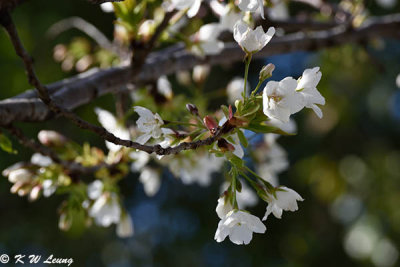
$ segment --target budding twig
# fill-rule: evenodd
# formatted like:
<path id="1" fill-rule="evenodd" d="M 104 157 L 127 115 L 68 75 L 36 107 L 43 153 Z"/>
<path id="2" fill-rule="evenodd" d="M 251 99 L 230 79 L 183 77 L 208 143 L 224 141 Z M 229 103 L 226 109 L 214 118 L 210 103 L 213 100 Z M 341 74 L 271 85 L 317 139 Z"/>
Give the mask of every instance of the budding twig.
<path id="1" fill-rule="evenodd" d="M 26 69 L 29 83 L 37 89 L 39 97 L 54 113 L 61 115 L 67 118 L 76 125 L 81 128 L 94 132 L 105 140 L 115 144 L 144 151 L 148 153 L 154 153 L 161 155 L 177 154 L 183 150 L 195 149 L 201 146 L 210 145 L 219 139 L 224 134 L 232 130 L 232 127 L 227 123 L 216 131 L 214 135 L 206 139 L 193 142 L 183 142 L 177 146 L 164 148 L 159 145 L 152 146 L 144 145 L 128 140 L 120 139 L 102 127 L 94 125 L 82 119 L 74 113 L 56 104 L 50 97 L 47 87 L 40 82 L 34 70 L 33 63 L 31 58 L 23 46 L 19 37 L 15 26 L 10 16 L 7 12 L 0 22 L 8 33 L 17 54 L 23 61 Z M 136 60 L 133 61 L 132 70 L 133 75 L 137 75 L 140 71 L 141 65 L 143 65 L 147 56 L 155 45 L 157 39 L 168 25 L 168 21 L 172 17 L 173 13 L 171 12 L 166 14 L 163 20 L 157 28 L 154 35 L 146 46 L 146 49 L 141 52 L 140 56 L 135 58 Z"/>

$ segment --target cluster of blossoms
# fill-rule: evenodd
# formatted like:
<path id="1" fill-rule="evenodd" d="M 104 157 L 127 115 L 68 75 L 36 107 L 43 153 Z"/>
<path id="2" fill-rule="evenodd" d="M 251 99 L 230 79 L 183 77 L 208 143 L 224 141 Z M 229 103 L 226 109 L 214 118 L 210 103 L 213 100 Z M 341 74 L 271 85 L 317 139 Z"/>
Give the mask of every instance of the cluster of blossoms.
<path id="1" fill-rule="evenodd" d="M 142 145 L 159 145 L 164 148 L 215 137 L 213 144 L 201 146 L 195 150 L 182 151 L 176 155 L 155 155 L 106 142 L 109 151 L 106 155 L 99 149 L 85 145 L 81 147 L 55 132 L 43 131 L 38 136 L 41 143 L 56 150 L 62 158 L 88 166 L 104 163 L 115 166 L 113 170 L 101 169 L 94 174 L 95 180 L 88 185 L 76 181 L 56 163 L 40 154 L 35 154 L 29 164 L 18 164 L 7 169 L 3 173 L 13 185 L 11 191 L 22 196 L 28 195 L 31 200 L 37 199 L 41 193 L 47 197 L 61 189 L 70 188 L 71 198 L 61 206 L 59 228 L 68 230 L 73 222 L 72 210 L 79 206 L 88 225 L 95 224 L 102 227 L 116 226 L 117 235 L 127 237 L 133 234 L 133 222 L 128 212 L 123 207 L 117 184 L 118 180 L 126 176 L 129 170 L 139 174 L 139 180 L 149 198 L 156 195 L 161 186 L 162 168 L 166 168 L 185 184 L 211 185 L 213 173 L 219 172 L 227 161 L 231 167 L 226 180 L 221 186 L 216 212 L 220 219 L 215 235 L 215 240 L 220 243 L 228 237 L 234 244 L 247 244 L 251 241 L 253 233 L 264 233 L 266 228 L 262 221 L 267 219 L 271 213 L 277 218 L 281 218 L 283 211 L 297 211 L 299 202 L 304 200 L 298 193 L 288 187 L 279 185 L 278 175 L 289 167 L 286 151 L 276 142 L 280 134 L 293 134 L 297 128 L 290 116 L 305 108 L 311 108 L 321 119 L 322 113 L 319 105 L 325 105 L 325 99 L 316 88 L 322 76 L 318 67 L 305 70 L 298 80 L 288 76 L 280 81 L 268 81 L 263 89 L 261 85 L 271 76 L 276 66 L 269 64 L 261 69 L 257 86 L 252 90 L 247 78 L 252 56 L 266 46 L 274 36 L 275 30 L 272 26 L 265 33 L 261 25 L 254 29 L 250 26 L 251 14 L 258 13 L 264 18 L 263 0 L 241 0 L 224 5 L 216 0 L 211 0 L 209 4 L 214 13 L 220 17 L 219 22 L 205 24 L 189 38 L 184 39 L 189 51 L 201 57 L 221 53 L 225 43 L 218 39 L 222 31 L 232 31 L 233 38 L 244 51 L 246 68 L 244 78 L 234 78 L 227 86 L 228 106 L 222 105 L 220 110 L 210 115 L 202 105 L 187 104 L 185 112 L 189 111 L 188 121 L 180 122 L 168 120 L 174 117 L 167 104 L 165 110 L 157 105 L 150 106 L 139 90 L 132 92 L 131 97 L 135 103 L 130 114 L 136 116 L 136 125 L 128 124 L 125 117 L 117 118 L 109 111 L 99 108 L 94 109 L 98 120 L 105 129 L 121 139 L 132 140 Z M 178 10 L 181 16 L 179 21 L 168 29 L 168 35 L 179 37 L 180 22 L 186 23 L 188 18 L 195 17 L 199 10 L 203 0 L 167 0 L 162 7 L 166 10 Z M 152 86 L 151 90 L 160 100 L 179 107 L 184 106 L 179 97 L 174 98 L 172 87 L 167 77 L 162 76 Z M 137 29 L 137 36 L 147 41 L 153 33 L 157 23 L 153 20 L 144 20 Z M 267 202 L 266 211 L 262 220 L 244 209 L 256 205 L 259 199 Z M 210 70 L 203 65 L 194 67 L 192 80 L 201 85 Z M 183 72 L 176 77 L 181 84 L 190 87 L 191 78 Z M 248 136 L 252 133 L 263 136 L 262 140 L 252 145 L 248 143 Z M 246 155 L 252 157 L 256 172 L 248 168 L 243 159 Z M 108 11 L 112 11 L 113 4 L 107 3 L 101 6 Z M 118 19 L 117 28 L 125 24 Z M 113 6 L 124 5 L 120 3 Z"/>

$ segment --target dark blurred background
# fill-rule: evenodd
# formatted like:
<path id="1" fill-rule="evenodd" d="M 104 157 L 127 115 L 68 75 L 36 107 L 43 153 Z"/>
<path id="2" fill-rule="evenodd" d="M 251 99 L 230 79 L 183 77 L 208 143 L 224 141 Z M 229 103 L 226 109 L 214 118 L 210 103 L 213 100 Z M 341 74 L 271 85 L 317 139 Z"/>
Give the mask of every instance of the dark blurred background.
<path id="1" fill-rule="evenodd" d="M 297 213 L 285 212 L 281 221 L 271 217 L 266 223 L 267 231 L 264 235 L 256 234 L 249 246 L 237 246 L 227 241 L 217 244 L 213 239 L 218 222 L 215 210 L 222 176 L 216 173 L 211 187 L 185 186 L 165 170 L 161 189 L 152 199 L 146 196 L 135 174 L 131 174 L 120 183 L 125 204 L 134 221 L 135 235 L 127 240 L 116 237 L 113 227 L 106 229 L 95 227 L 88 229 L 74 229 L 66 233 L 59 230 L 57 209 L 64 195 L 42 198 L 32 203 L 9 192 L 11 185 L 4 176 L 0 181 L 0 253 L 50 255 L 73 258 L 76 266 L 379 266 L 399 266 L 400 228 L 400 91 L 395 82 L 400 70 L 400 42 L 396 40 L 374 40 L 365 47 L 347 45 L 313 53 L 301 52 L 275 56 L 265 60 L 275 64 L 274 81 L 287 76 L 299 77 L 306 67 L 320 66 L 323 76 L 318 87 L 327 103 L 322 109 L 325 117 L 320 121 L 311 110 L 293 116 L 298 124 L 298 135 L 289 137 L 280 137 L 279 142 L 288 152 L 290 163 L 289 170 L 280 175 L 280 183 L 295 189 L 306 200 L 300 203 Z M 72 16 L 79 16 L 92 23 L 112 39 L 114 16 L 82 0 L 58 1 L 32 0 L 16 9 L 12 14 L 24 43 L 35 59 L 38 76 L 46 84 L 77 73 L 73 71 L 63 72 L 53 58 L 53 47 L 59 43 L 67 43 L 78 36 L 84 36 L 80 31 L 71 30 L 54 39 L 47 39 L 46 32 L 50 26 L 61 19 Z M 29 88 L 21 62 L 16 56 L 5 31 L 0 30 L 0 98 L 4 99 L 20 93 Z M 80 143 L 87 141 L 94 145 L 105 149 L 103 141 L 87 131 L 83 131 L 61 119 L 36 124 L 18 123 L 30 137 L 35 137 L 40 129 L 56 129 Z M 107 95 L 76 111 L 86 119 L 96 122 L 93 107 L 100 106 L 113 110 L 114 97 Z M 10 155 L 0 151 L 0 170 L 18 161 L 29 160 L 32 152 L 20 146 L 13 140 L 19 155 Z M 400 12 L 399 3 L 387 10 L 373 1 L 367 1 L 366 5 L 372 15 Z M 243 65 L 238 63 L 227 70 L 226 83 L 235 75 L 242 75 Z M 257 84 L 257 70 L 265 61 L 257 61 L 251 66 L 254 72 L 250 76 L 250 84 Z M 251 210 L 254 214 L 263 214 L 266 204 L 260 203 Z M 214 72 L 219 73 L 222 68 L 216 67 Z M 209 88 L 214 79 L 211 74 Z"/>

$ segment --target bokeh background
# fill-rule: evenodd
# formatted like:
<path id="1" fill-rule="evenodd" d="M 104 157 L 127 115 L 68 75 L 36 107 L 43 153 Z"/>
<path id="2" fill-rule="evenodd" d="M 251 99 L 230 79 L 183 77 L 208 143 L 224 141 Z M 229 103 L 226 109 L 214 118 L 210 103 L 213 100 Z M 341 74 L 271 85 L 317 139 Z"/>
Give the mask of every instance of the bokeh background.
<path id="1" fill-rule="evenodd" d="M 277 80 L 287 76 L 299 77 L 306 67 L 320 66 L 323 74 L 319 89 L 328 103 L 323 107 L 324 117 L 321 121 L 309 110 L 294 116 L 298 126 L 298 135 L 280 138 L 279 142 L 288 152 L 291 167 L 279 176 L 280 182 L 298 191 L 305 199 L 296 213 L 286 212 L 281 220 L 270 217 L 266 223 L 267 231 L 264 235 L 256 234 L 249 246 L 237 246 L 227 241 L 217 244 L 213 239 L 218 222 L 215 211 L 222 175 L 215 173 L 212 186 L 205 188 L 196 185 L 185 186 L 168 172 L 164 171 L 161 190 L 152 199 L 146 196 L 135 174 L 131 174 L 121 182 L 124 202 L 134 221 L 135 235 L 128 239 L 118 239 L 114 230 L 95 227 L 89 229 L 77 228 L 65 233 L 59 230 L 57 208 L 65 196 L 59 195 L 41 199 L 32 203 L 9 192 L 11 185 L 4 176 L 0 179 L 0 253 L 50 255 L 73 258 L 76 266 L 379 266 L 399 266 L 400 232 L 400 90 L 396 85 L 396 78 L 400 71 L 400 40 L 377 39 L 365 46 L 348 45 L 312 53 L 297 52 L 255 61 L 251 68 L 250 83 L 257 84 L 257 71 L 264 62 L 272 62 L 277 66 L 273 78 Z M 71 30 L 52 40 L 45 36 L 50 26 L 61 19 L 72 16 L 79 16 L 92 23 L 112 39 L 114 16 L 82 0 L 58 1 L 32 0 L 16 9 L 13 14 L 23 42 L 34 57 L 38 75 L 45 84 L 76 74 L 76 69 L 65 72 L 53 58 L 53 49 L 56 44 L 67 43 L 78 37 L 88 38 L 79 31 Z M 4 99 L 20 93 L 29 88 L 21 62 L 16 56 L 3 29 L 0 33 L 0 98 Z M 40 129 L 56 129 L 80 143 L 87 141 L 94 145 L 105 149 L 103 141 L 87 131 L 83 131 L 61 119 L 36 124 L 18 123 L 30 137 L 35 137 Z M 214 67 L 206 84 L 210 90 L 228 82 L 231 77 L 243 74 L 243 64 L 236 64 L 229 67 Z M 114 96 L 108 95 L 76 110 L 86 119 L 95 122 L 94 106 L 101 106 L 110 110 L 114 109 Z M 13 140 L 19 155 L 10 155 L 0 151 L 0 170 L 18 161 L 29 160 L 32 152 L 20 146 Z M 372 15 L 400 12 L 399 2 L 387 10 L 373 1 L 367 1 L 366 5 Z M 262 215 L 266 204 L 260 202 L 251 213 Z M 290 6 L 291 13 L 299 6 Z M 226 76 L 226 82 L 220 79 Z"/>

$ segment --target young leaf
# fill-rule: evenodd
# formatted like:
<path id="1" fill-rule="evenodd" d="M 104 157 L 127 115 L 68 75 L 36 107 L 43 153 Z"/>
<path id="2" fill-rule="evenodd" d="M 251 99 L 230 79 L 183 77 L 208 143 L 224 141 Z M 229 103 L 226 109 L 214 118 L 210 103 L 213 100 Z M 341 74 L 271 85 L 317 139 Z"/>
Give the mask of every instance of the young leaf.
<path id="1" fill-rule="evenodd" d="M 237 134 L 239 138 L 241 144 L 246 148 L 248 146 L 248 142 L 245 136 L 244 135 L 243 131 L 239 130 L 237 130 Z"/>
<path id="2" fill-rule="evenodd" d="M 3 134 L 0 133 L 0 148 L 4 151 L 11 154 L 17 154 L 17 151 L 13 149 L 12 144 L 12 143 L 8 137 Z"/>

